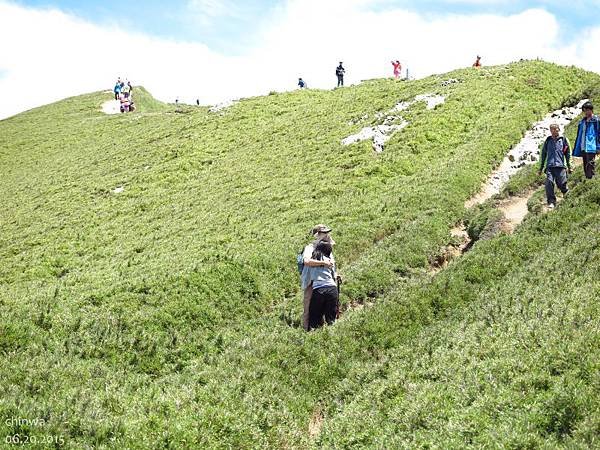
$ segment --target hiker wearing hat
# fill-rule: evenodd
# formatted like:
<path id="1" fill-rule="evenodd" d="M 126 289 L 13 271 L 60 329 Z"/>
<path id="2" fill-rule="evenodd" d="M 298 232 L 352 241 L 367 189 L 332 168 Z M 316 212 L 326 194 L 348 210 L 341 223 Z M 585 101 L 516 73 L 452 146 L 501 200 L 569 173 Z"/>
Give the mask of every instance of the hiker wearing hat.
<path id="1" fill-rule="evenodd" d="M 309 329 L 309 323 L 310 303 L 313 292 L 313 283 L 310 277 L 311 274 L 309 269 L 312 267 L 320 267 L 330 269 L 334 267 L 335 262 L 332 254 L 326 259 L 318 260 L 313 258 L 313 253 L 318 243 L 324 240 L 328 241 L 331 245 L 335 244 L 330 235 L 331 229 L 322 223 L 314 226 L 311 232 L 314 238 L 313 242 L 305 246 L 303 250 L 299 256 L 301 261 L 301 274 L 302 288 L 304 293 L 303 298 L 303 309 L 302 326 L 307 332 Z"/>
<path id="2" fill-rule="evenodd" d="M 588 101 L 582 107 L 584 118 L 579 122 L 577 137 L 573 151 L 573 156 L 578 157 L 582 157 L 583 161 L 584 172 L 587 179 L 591 179 L 595 174 L 595 158 L 597 153 L 600 152 L 600 123 L 597 116 L 593 115 L 593 104 Z"/>

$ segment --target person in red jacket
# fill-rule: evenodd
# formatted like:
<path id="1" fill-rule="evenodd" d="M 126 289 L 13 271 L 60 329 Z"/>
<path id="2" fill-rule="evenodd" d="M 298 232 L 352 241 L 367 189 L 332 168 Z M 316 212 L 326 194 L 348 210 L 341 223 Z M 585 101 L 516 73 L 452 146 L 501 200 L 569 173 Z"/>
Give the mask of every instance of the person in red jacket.
<path id="1" fill-rule="evenodd" d="M 478 69 L 482 67 L 481 60 L 481 56 L 477 56 L 476 60 L 473 65 L 473 67 Z"/>
<path id="2" fill-rule="evenodd" d="M 393 66 L 393 70 L 394 76 L 397 80 L 400 77 L 402 68 L 400 61 L 396 60 L 397 61 L 392 61 L 391 63 Z"/>

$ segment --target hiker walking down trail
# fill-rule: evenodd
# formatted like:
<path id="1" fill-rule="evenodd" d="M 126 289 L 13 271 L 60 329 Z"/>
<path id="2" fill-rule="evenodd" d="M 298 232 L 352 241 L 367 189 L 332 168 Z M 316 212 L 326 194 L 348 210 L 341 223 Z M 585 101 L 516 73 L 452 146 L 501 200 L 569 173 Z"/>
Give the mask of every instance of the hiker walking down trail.
<path id="1" fill-rule="evenodd" d="M 481 60 L 481 56 L 478 55 L 475 62 L 474 62 L 472 67 L 476 68 L 478 69 L 482 67 Z"/>
<path id="2" fill-rule="evenodd" d="M 584 172 L 587 179 L 593 178 L 595 174 L 595 160 L 596 154 L 600 152 L 600 125 L 598 117 L 593 114 L 593 104 L 588 101 L 582 107 L 584 118 L 579 122 L 577 137 L 573 151 L 573 156 L 582 157 L 583 161 Z"/>
<path id="3" fill-rule="evenodd" d="M 308 330 L 313 330 L 322 326 L 324 322 L 330 325 L 334 323 L 337 317 L 339 297 L 338 292 L 337 277 L 335 263 L 332 254 L 333 245 L 331 239 L 323 239 L 317 243 L 312 254 L 312 259 L 316 261 L 329 262 L 331 265 L 308 267 L 307 277 L 312 283 L 312 295 L 309 307 L 309 323 Z"/>
<path id="4" fill-rule="evenodd" d="M 567 138 L 560 135 L 560 130 L 558 124 L 552 124 L 550 127 L 551 136 L 547 137 L 542 149 L 539 172 L 540 176 L 545 169 L 546 177 L 545 187 L 548 207 L 551 209 L 556 206 L 556 200 L 554 184 L 556 184 L 560 190 L 564 195 L 568 193 L 567 180 L 567 174 L 572 172 L 570 163 L 571 149 Z"/>
<path id="5" fill-rule="evenodd" d="M 339 65 L 336 69 L 336 74 L 338 82 L 337 83 L 337 87 L 344 86 L 344 81 L 345 69 L 342 62 L 339 62 Z"/>
<path id="6" fill-rule="evenodd" d="M 330 235 L 331 229 L 322 223 L 314 226 L 311 232 L 314 238 L 313 242 L 305 246 L 301 253 L 298 256 L 298 268 L 301 275 L 301 281 L 303 292 L 303 307 L 302 326 L 307 332 L 309 329 L 309 312 L 310 304 L 313 292 L 313 283 L 311 276 L 310 268 L 318 267 L 322 268 L 331 269 L 334 265 L 334 259 L 331 253 L 327 259 L 318 260 L 313 258 L 313 253 L 318 243 L 323 240 L 326 240 L 333 245 L 335 243 Z"/>
<path id="7" fill-rule="evenodd" d="M 307 83 L 301 78 L 299 78 L 298 81 L 298 85 L 300 89 L 308 88 L 307 87 Z"/>
<path id="8" fill-rule="evenodd" d="M 393 70 L 394 76 L 397 80 L 400 77 L 402 68 L 401 62 L 397 60 L 394 62 L 395 61 L 391 61 L 392 66 L 393 64 Z"/>

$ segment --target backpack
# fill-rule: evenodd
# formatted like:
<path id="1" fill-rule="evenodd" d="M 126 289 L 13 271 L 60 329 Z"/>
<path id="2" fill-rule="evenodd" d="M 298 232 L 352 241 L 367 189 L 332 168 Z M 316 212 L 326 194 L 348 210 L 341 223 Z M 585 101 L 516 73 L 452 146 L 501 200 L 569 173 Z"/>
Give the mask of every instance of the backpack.
<path id="1" fill-rule="evenodd" d="M 297 267 L 299 274 L 302 274 L 304 267 L 304 259 L 303 255 L 304 249 L 305 248 L 301 249 L 296 258 Z"/>

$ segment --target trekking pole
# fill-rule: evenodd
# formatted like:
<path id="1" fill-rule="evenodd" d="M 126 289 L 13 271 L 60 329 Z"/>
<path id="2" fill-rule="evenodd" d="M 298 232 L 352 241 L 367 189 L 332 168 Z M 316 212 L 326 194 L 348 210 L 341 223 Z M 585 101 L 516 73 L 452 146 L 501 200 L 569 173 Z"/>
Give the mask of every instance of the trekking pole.
<path id="1" fill-rule="evenodd" d="M 336 305 L 336 320 L 339 319 L 340 315 L 340 291 L 341 291 L 340 287 L 341 285 L 339 275 L 337 278 L 336 276 L 336 281 L 337 287 L 338 297 Z"/>

